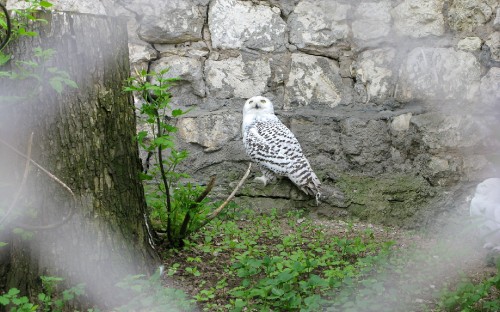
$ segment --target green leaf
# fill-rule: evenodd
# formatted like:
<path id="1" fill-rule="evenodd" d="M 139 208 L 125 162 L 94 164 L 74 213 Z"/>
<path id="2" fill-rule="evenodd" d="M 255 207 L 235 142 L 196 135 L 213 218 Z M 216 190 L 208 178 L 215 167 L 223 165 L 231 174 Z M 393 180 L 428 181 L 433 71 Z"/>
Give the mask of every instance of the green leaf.
<path id="1" fill-rule="evenodd" d="M 160 146 L 160 144 L 162 148 L 170 148 L 174 146 L 174 144 L 171 139 L 171 138 L 162 136 L 164 137 L 159 137 L 153 140 L 153 142 L 156 146 Z"/>
<path id="2" fill-rule="evenodd" d="M 8 243 L 2 242 L 0 240 L 0 248 L 8 245 Z"/>
<path id="3" fill-rule="evenodd" d="M 60 94 L 62 92 L 63 88 L 63 86 L 61 80 L 57 78 L 51 78 L 49 81 L 49 83 L 56 92 Z"/>
<path id="4" fill-rule="evenodd" d="M 281 289 L 273 287 L 271 291 L 271 293 L 275 295 L 275 299 L 276 298 L 283 296 L 285 292 L 283 289 Z"/>
<path id="5" fill-rule="evenodd" d="M 4 65 L 5 64 L 11 59 L 11 55 L 5 54 L 1 52 L 0 53 L 0 66 Z"/>
<path id="6" fill-rule="evenodd" d="M 294 275 L 292 274 L 288 271 L 284 271 L 279 274 L 278 275 L 276 278 L 280 283 L 284 283 L 289 281 L 294 278 Z"/>
<path id="7" fill-rule="evenodd" d="M 76 89 L 77 87 L 78 89 L 78 86 L 76 82 L 70 79 L 64 79 L 64 83 L 68 86 Z"/>
<path id="8" fill-rule="evenodd" d="M 167 124 L 162 124 L 162 128 L 167 132 L 177 132 L 178 130 L 178 128 L 174 126 Z"/>
<path id="9" fill-rule="evenodd" d="M 247 304 L 247 302 L 243 301 L 243 300 L 239 298 L 234 301 L 234 306 L 237 311 L 241 311 Z"/>
<path id="10" fill-rule="evenodd" d="M 20 293 L 20 290 L 16 288 L 11 288 L 10 290 L 9 288 L 8 295 L 12 297 L 13 296 L 15 296 Z"/>
<path id="11" fill-rule="evenodd" d="M 47 1 L 41 0 L 43 1 L 40 1 L 39 5 L 44 8 L 48 8 L 53 6 L 53 4 Z"/>
<path id="12" fill-rule="evenodd" d="M 39 293 L 38 295 L 38 299 L 43 302 L 47 299 L 47 295 L 43 293 Z"/>
<path id="13" fill-rule="evenodd" d="M 10 302 L 10 300 L 4 296 L 0 296 L 0 305 L 4 305 L 4 306 L 9 304 Z"/>
<path id="14" fill-rule="evenodd" d="M 14 298 L 12 299 L 12 303 L 14 303 L 14 304 L 19 306 L 22 305 L 26 304 L 30 301 L 29 300 L 26 296 L 25 296 L 18 298 Z"/>
<path id="15" fill-rule="evenodd" d="M 136 137 L 137 139 L 137 141 L 141 142 L 147 137 L 148 133 L 148 131 L 143 131 L 145 130 L 138 132 Z"/>
<path id="16" fill-rule="evenodd" d="M 173 110 L 172 111 L 172 115 L 173 117 L 177 117 L 183 115 L 185 112 L 183 110 L 179 109 L 175 109 Z"/>

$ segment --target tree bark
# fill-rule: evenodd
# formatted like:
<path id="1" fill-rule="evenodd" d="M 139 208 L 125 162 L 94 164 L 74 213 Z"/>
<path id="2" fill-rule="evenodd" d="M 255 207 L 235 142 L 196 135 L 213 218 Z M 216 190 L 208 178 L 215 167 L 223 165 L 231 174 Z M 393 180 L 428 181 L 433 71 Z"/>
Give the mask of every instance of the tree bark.
<path id="1" fill-rule="evenodd" d="M 44 13 L 42 17 L 48 20 L 47 24 L 36 23 L 33 27 L 41 36 L 22 39 L 11 47 L 15 60 L 38 60 L 32 50 L 37 47 L 55 49 L 56 56 L 37 70 L 43 81 L 41 85 L 29 79 L 12 83 L 0 80 L 0 95 L 22 96 L 35 90 L 36 95 L 16 103 L 8 99 L 0 102 L 0 138 L 25 153 L 28 147 L 29 137 L 33 132 L 32 159 L 47 169 L 68 186 L 75 193 L 75 204 L 69 192 L 52 178 L 31 164 L 27 182 L 17 205 L 4 224 L 0 225 L 0 241 L 9 244 L 0 248 L 0 286 L 5 289 L 16 287 L 33 297 L 40 288 L 39 275 L 61 276 L 71 285 L 84 282 L 91 303 L 101 306 L 112 306 L 122 301 L 114 284 L 129 274 L 147 274 L 157 263 L 157 257 L 148 230 L 145 199 L 139 175 L 140 164 L 135 136 L 135 120 L 134 107 L 130 96 L 121 90 L 130 70 L 129 65 L 126 26 L 124 21 L 107 17 L 65 13 Z M 0 144 L 0 219 L 19 187 L 26 160 L 4 144 Z M 60 95 L 47 83 L 50 77 L 49 68 L 54 66 L 65 71 L 78 85 L 77 89 L 66 88 Z M 52 229 L 38 230 L 31 229 L 61 222 L 72 208 L 75 212 L 68 221 Z"/>

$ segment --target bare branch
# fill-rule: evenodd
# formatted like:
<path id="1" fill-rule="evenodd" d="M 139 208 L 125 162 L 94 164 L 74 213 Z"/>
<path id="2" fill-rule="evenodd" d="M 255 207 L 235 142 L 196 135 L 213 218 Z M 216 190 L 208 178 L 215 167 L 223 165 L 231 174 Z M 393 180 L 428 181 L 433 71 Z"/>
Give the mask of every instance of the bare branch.
<path id="1" fill-rule="evenodd" d="M 215 184 L 216 176 L 217 175 L 213 175 L 210 180 L 206 188 L 205 189 L 198 197 L 195 201 L 195 203 L 200 203 L 210 192 Z"/>
<path id="2" fill-rule="evenodd" d="M 248 169 L 243 177 L 235 188 L 225 201 L 215 210 L 208 216 L 207 217 L 206 222 L 205 224 L 212 220 L 213 219 L 225 208 L 234 197 L 239 189 L 241 187 L 248 177 L 250 173 L 251 169 L 252 163 L 249 163 Z"/>
<path id="3" fill-rule="evenodd" d="M 74 197 L 74 194 L 72 190 L 63 182 L 50 172 L 32 159 L 31 159 L 26 155 L 18 150 L 14 147 L 2 139 L 0 137 L 0 143 L 4 144 L 6 146 L 20 156 L 24 158 L 29 160 L 33 165 L 42 171 L 59 184 L 64 188 Z"/>

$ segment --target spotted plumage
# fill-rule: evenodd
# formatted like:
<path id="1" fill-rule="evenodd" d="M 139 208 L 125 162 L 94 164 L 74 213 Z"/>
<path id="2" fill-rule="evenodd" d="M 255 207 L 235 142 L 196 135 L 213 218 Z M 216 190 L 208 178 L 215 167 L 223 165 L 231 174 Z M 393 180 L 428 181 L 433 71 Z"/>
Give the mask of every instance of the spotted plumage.
<path id="1" fill-rule="evenodd" d="M 315 197 L 318 203 L 320 196 L 320 187 L 321 183 L 313 171 L 308 161 L 303 154 L 300 144 L 294 135 L 277 117 L 274 113 L 273 104 L 269 99 L 261 96 L 255 96 L 246 101 L 243 110 L 243 121 L 242 125 L 243 141 L 248 156 L 261 168 L 263 175 L 255 179 L 261 181 L 265 185 L 270 181 L 274 180 L 275 176 L 286 176 L 303 191 L 307 194 Z"/>

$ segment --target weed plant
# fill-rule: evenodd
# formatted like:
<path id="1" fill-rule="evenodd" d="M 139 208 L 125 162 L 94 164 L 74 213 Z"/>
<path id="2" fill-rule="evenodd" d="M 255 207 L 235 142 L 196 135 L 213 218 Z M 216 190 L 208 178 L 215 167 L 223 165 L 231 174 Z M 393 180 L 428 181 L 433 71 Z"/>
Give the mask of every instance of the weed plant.
<path id="1" fill-rule="evenodd" d="M 468 277 L 463 277 L 462 281 L 451 290 L 448 288 L 443 289 L 440 294 L 438 306 L 441 311 L 465 311 L 463 312 L 482 311 L 489 312 L 500 311 L 500 262 L 497 262 L 497 273 L 493 276 L 482 281 L 474 283 Z"/>
<path id="2" fill-rule="evenodd" d="M 153 224 L 156 230 L 166 233 L 168 245 L 172 247 L 182 247 L 186 238 L 192 233 L 198 231 L 204 223 L 206 217 L 212 209 L 212 205 L 208 204 L 206 197 L 212 186 L 204 188 L 189 183 L 185 184 L 180 181 L 190 176 L 177 170 L 177 166 L 188 157 L 187 151 L 176 149 L 173 137 L 178 130 L 173 119 L 187 113 L 180 109 L 173 109 L 170 105 L 171 95 L 169 91 L 171 86 L 178 80 L 166 77 L 167 70 L 156 73 L 143 70 L 127 81 L 124 91 L 133 92 L 144 100 L 139 112 L 144 116 L 148 130 L 140 131 L 137 135 L 137 140 L 141 148 L 148 152 L 148 160 L 153 157 L 154 161 L 148 163 L 148 167 L 142 175 L 144 183 L 146 199 Z M 213 181 L 208 185 L 213 185 Z"/>
<path id="3" fill-rule="evenodd" d="M 251 211 L 246 211 L 237 217 L 233 215 L 225 220 L 217 219 L 206 227 L 205 231 L 194 234 L 192 240 L 184 250 L 172 250 L 167 252 L 166 259 L 179 259 L 185 257 L 187 261 L 169 263 L 166 275 L 175 276 L 193 283 L 198 291 L 194 296 L 196 300 L 202 303 L 206 311 L 319 311 L 332 304 L 331 299 L 335 297 L 335 305 L 341 308 L 347 308 L 357 290 L 361 287 L 383 292 L 383 288 L 375 282 L 371 283 L 364 278 L 372 273 L 374 267 L 387 260 L 390 255 L 392 242 L 378 242 L 371 231 L 366 231 L 357 236 L 349 233 L 341 237 L 327 235 L 323 228 L 293 213 L 285 219 L 278 218 L 276 212 L 269 215 L 258 215 Z"/>

